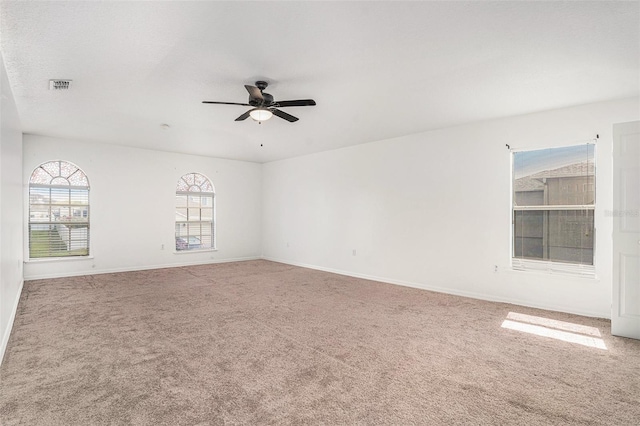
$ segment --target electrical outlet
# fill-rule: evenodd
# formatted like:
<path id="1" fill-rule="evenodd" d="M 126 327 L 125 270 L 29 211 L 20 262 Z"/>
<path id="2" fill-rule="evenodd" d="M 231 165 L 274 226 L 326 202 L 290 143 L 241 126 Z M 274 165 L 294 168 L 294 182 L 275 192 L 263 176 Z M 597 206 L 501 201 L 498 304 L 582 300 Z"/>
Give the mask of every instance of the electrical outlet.
<path id="1" fill-rule="evenodd" d="M 164 250 L 165 249 L 165 245 L 163 244 L 161 244 L 161 250 Z"/>
<path id="2" fill-rule="evenodd" d="M 498 272 L 498 265 L 494 265 L 494 272 Z"/>
<path id="3" fill-rule="evenodd" d="M 352 255 L 355 256 L 356 256 L 356 249 L 353 249 L 352 251 Z"/>

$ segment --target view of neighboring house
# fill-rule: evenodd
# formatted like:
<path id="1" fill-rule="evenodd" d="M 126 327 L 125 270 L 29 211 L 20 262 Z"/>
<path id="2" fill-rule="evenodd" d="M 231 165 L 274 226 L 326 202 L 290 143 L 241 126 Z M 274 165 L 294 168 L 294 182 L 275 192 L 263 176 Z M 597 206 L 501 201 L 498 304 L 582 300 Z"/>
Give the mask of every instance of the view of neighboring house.
<path id="1" fill-rule="evenodd" d="M 593 264 L 594 235 L 595 167 L 593 161 L 584 161 L 514 179 L 514 257 L 541 260 L 554 260 L 572 263 Z M 528 207 L 519 211 L 518 207 Z"/>

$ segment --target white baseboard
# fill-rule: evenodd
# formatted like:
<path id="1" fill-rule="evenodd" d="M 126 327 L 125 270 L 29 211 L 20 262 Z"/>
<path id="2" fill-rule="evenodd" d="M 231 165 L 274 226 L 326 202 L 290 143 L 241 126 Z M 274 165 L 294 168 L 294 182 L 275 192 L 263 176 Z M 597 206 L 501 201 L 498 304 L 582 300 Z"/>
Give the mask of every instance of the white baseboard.
<path id="1" fill-rule="evenodd" d="M 134 266 L 118 268 L 112 268 L 92 270 L 80 271 L 68 273 L 58 273 L 33 275 L 25 276 L 25 281 L 44 279 L 58 278 L 78 276 L 93 275 L 112 273 L 129 272 L 146 270 L 170 268 L 179 267 L 210 264 L 236 262 L 262 259 L 262 256 L 249 256 L 251 257 L 234 258 L 214 260 L 206 260 L 191 262 L 183 262 L 168 264 L 156 265 Z"/>
<path id="2" fill-rule="evenodd" d="M 11 333 L 15 318 L 23 287 L 24 283 L 24 279 L 20 281 L 18 292 L 12 308 L 11 315 L 2 336 L 2 339 L 0 343 L 0 366 L 2 364 L 7 347 Z"/>
<path id="3" fill-rule="evenodd" d="M 379 282 L 404 286 L 453 295 L 495 302 L 506 303 L 540 309 L 567 313 L 598 318 L 610 318 L 610 313 L 580 310 L 570 306 L 532 302 L 527 300 L 516 299 L 481 293 L 459 290 L 447 287 L 436 286 L 423 283 L 413 282 L 352 272 L 297 262 L 265 256 L 252 256 L 248 257 L 190 262 L 183 262 L 172 264 L 124 267 L 60 274 L 44 274 L 33 276 L 25 276 L 25 280 L 45 279 L 87 275 L 137 271 L 198 265 L 246 261 L 262 259 L 275 262 L 317 270 Z"/>
<path id="4" fill-rule="evenodd" d="M 546 310 L 574 314 L 589 317 L 610 319 L 610 313 L 606 314 L 600 312 L 584 311 L 568 306 L 539 303 L 487 294 L 459 290 L 451 288 L 400 280 L 357 273 L 313 265 L 295 262 L 263 256 L 263 259 L 275 262 L 333 273 L 337 274 L 379 282 L 398 285 L 431 291 L 493 302 L 505 303 Z"/>

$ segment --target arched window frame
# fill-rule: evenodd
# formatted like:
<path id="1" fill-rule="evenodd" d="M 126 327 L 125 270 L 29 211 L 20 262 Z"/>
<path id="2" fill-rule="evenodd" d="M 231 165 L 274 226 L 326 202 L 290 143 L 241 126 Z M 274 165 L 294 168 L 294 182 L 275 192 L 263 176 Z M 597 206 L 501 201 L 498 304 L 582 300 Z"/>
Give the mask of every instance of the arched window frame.
<path id="1" fill-rule="evenodd" d="M 29 180 L 28 256 L 29 260 L 48 258 L 86 257 L 90 255 L 90 208 L 89 195 L 90 187 L 88 177 L 80 167 L 68 161 L 62 160 L 52 160 L 41 164 L 33 170 Z"/>
<path id="2" fill-rule="evenodd" d="M 210 179 L 203 174 L 195 172 L 191 172 L 182 176 L 178 181 L 176 189 L 175 252 L 185 252 L 197 250 L 216 250 L 215 217 L 215 189 Z"/>

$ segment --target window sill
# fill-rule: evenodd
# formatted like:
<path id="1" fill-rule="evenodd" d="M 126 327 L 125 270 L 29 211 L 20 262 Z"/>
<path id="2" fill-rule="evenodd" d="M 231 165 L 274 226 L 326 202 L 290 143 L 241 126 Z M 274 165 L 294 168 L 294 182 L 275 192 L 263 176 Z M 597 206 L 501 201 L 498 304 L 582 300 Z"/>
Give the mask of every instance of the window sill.
<path id="1" fill-rule="evenodd" d="M 24 260 L 24 264 L 31 263 L 39 263 L 56 262 L 63 261 L 65 262 L 70 261 L 74 261 L 93 260 L 95 256 L 67 256 L 63 257 L 54 257 L 40 258 Z"/>
<path id="2" fill-rule="evenodd" d="M 216 252 L 219 250 L 216 248 L 212 248 L 210 249 L 196 249 L 188 250 L 174 251 L 173 253 L 177 255 L 185 254 L 190 253 L 201 253 L 212 252 Z"/>

